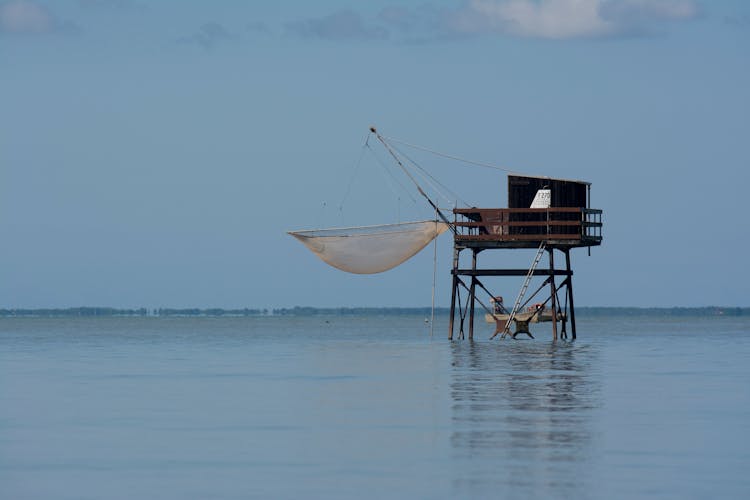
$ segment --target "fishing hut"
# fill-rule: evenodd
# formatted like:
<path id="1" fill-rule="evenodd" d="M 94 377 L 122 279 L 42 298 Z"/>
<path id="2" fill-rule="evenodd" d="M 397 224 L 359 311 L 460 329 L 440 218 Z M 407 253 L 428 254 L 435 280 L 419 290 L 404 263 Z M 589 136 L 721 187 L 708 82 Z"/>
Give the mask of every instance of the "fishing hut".
<path id="1" fill-rule="evenodd" d="M 508 175 L 508 208 L 453 208 L 452 215 L 445 213 L 420 184 L 420 174 L 429 185 L 436 179 L 408 156 L 399 151 L 393 142 L 452 159 L 492 168 L 505 169 L 462 159 L 385 137 L 372 127 L 369 132 L 376 137 L 435 213 L 435 219 L 382 225 L 294 231 L 288 232 L 327 264 L 346 272 L 358 274 L 373 274 L 387 271 L 405 262 L 442 233 L 450 230 L 453 234 L 452 287 L 448 338 L 453 339 L 458 318 L 458 338 L 473 338 L 476 303 L 485 309 L 485 320 L 496 327 L 492 338 L 498 335 L 515 337 L 522 333 L 532 337 L 528 324 L 542 322 L 552 322 L 553 338 L 567 338 L 569 321 L 572 338 L 576 338 L 576 328 L 570 252 L 573 248 L 599 246 L 602 240 L 602 211 L 590 208 L 590 183 L 581 181 L 512 174 Z M 528 269 L 485 267 L 479 266 L 478 257 L 482 252 L 514 249 L 535 249 L 536 253 Z M 502 298 L 490 292 L 485 282 L 490 277 L 523 277 L 524 281 L 513 305 L 507 309 Z M 529 294 L 530 283 L 538 276 L 545 278 L 539 287 Z M 470 253 L 471 263 L 468 267 L 461 265 L 461 256 Z M 555 253 L 564 257 L 564 267 L 555 265 Z M 549 258 L 546 267 L 541 265 L 544 254 Z M 433 277 L 433 316 L 434 312 L 434 281 Z M 364 147 L 369 148 L 369 135 Z M 479 297 L 485 292 L 488 298 Z"/>
<path id="2" fill-rule="evenodd" d="M 575 312 L 570 251 L 575 248 L 588 248 L 600 245 L 602 240 L 602 210 L 590 208 L 590 183 L 581 181 L 532 176 L 508 175 L 508 208 L 454 208 L 452 225 L 454 235 L 449 339 L 454 339 L 454 330 L 458 318 L 458 337 L 463 338 L 467 329 L 469 339 L 473 338 L 475 318 L 475 304 L 480 304 L 485 310 L 486 321 L 496 324 L 492 338 L 498 335 L 515 337 L 519 334 L 525 334 L 533 338 L 529 330 L 529 323 L 550 321 L 552 325 L 553 338 L 567 338 L 569 320 L 571 337 L 576 338 Z M 481 252 L 535 248 L 536 252 L 529 269 L 507 268 L 485 268 L 479 265 L 478 257 Z M 484 281 L 490 277 L 524 277 L 524 281 L 513 305 L 507 309 L 502 298 L 490 292 Z M 545 278 L 536 290 L 529 294 L 529 287 L 535 275 Z M 461 254 L 467 250 L 471 259 L 470 267 L 461 266 Z M 564 257 L 564 267 L 555 265 L 555 253 Z M 478 296 L 478 290 L 489 295 L 488 305 Z M 548 256 L 546 268 L 541 261 L 544 254 Z"/>

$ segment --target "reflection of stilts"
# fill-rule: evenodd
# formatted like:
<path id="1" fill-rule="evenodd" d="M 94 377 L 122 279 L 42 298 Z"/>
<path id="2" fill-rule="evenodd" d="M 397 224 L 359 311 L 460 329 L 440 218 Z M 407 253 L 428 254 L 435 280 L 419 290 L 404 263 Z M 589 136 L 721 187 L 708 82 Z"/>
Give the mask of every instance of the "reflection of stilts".
<path id="1" fill-rule="evenodd" d="M 505 486 L 527 480 L 533 484 L 550 479 L 546 474 L 541 478 L 531 476 L 518 459 L 533 452 L 535 463 L 547 465 L 556 474 L 572 474 L 596 442 L 595 409 L 600 403 L 599 388 L 602 382 L 596 375 L 600 362 L 597 346 L 582 346 L 538 341 L 516 343 L 503 349 L 489 349 L 475 342 L 454 342 L 451 347 L 450 393 L 452 426 L 450 444 L 454 457 L 486 458 L 503 465 L 494 471 Z M 562 483 L 567 485 L 566 496 L 576 497 L 587 496 L 579 490 L 583 480 L 576 479 Z M 501 490 L 499 496 L 522 497 Z M 522 487 L 522 492 L 528 496 L 528 489 Z"/>
<path id="2" fill-rule="evenodd" d="M 562 189 L 555 183 L 583 185 L 583 196 L 574 196 L 573 205 L 547 208 L 469 209 L 454 209 L 454 253 L 452 273 L 452 286 L 449 328 L 449 339 L 453 339 L 456 315 L 458 311 L 458 338 L 464 338 L 466 321 L 468 315 L 468 335 L 471 340 L 474 334 L 475 305 L 479 304 L 486 312 L 485 317 L 496 325 L 492 339 L 499 334 L 513 338 L 522 333 L 532 337 L 529 327 L 530 323 L 551 322 L 553 339 L 568 338 L 568 319 L 572 340 L 577 336 L 575 319 L 570 252 L 572 248 L 601 245 L 601 211 L 587 208 L 586 194 L 589 184 L 572 181 L 545 180 L 552 185 L 553 200 L 555 189 Z M 487 277 L 512 277 L 525 277 L 525 279 L 512 309 L 499 312 L 491 309 L 478 297 L 478 293 L 486 292 L 490 299 L 495 298 L 482 281 Z M 537 252 L 529 269 L 485 268 L 478 266 L 478 255 L 485 250 L 534 248 Z M 471 250 L 471 268 L 460 268 L 460 258 L 462 250 Z M 530 296 L 525 297 L 532 279 L 538 276 L 546 278 Z M 565 269 L 555 267 L 555 250 L 565 254 Z M 549 267 L 545 269 L 537 267 L 544 252 L 548 255 Z M 533 306 L 527 307 L 546 287 L 550 291 L 544 300 L 537 299 Z M 558 285 L 556 277 L 563 277 Z"/>

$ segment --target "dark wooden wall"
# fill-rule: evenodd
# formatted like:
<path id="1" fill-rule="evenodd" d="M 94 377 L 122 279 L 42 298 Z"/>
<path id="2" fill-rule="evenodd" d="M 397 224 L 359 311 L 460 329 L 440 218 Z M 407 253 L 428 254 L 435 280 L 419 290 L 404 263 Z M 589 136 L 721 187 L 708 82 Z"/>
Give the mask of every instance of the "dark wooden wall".
<path id="1" fill-rule="evenodd" d="M 587 183 L 557 179 L 508 175 L 508 208 L 529 208 L 537 191 L 546 186 L 551 189 L 552 207 L 565 207 L 588 208 L 587 199 Z"/>

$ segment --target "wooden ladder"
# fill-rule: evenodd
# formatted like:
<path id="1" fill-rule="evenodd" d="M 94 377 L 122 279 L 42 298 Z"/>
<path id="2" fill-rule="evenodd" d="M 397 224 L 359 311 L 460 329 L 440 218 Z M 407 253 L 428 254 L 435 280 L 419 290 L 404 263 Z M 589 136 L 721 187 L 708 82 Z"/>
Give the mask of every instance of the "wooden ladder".
<path id="1" fill-rule="evenodd" d="M 530 283 L 534 275 L 534 272 L 540 261 L 546 247 L 546 243 L 542 241 L 535 256 L 534 260 L 527 274 L 510 314 L 502 333 L 501 338 L 509 334 L 509 331 L 511 323 L 515 318 L 519 310 Z"/>

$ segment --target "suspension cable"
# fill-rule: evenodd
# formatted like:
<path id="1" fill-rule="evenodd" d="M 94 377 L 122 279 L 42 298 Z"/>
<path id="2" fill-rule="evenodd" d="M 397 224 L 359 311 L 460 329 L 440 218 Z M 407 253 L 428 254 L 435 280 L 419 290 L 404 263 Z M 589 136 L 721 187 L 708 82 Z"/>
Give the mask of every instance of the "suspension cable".
<path id="1" fill-rule="evenodd" d="M 403 163 L 383 136 L 378 133 L 374 126 L 370 128 L 370 129 L 391 155 L 402 170 L 414 184 L 419 192 L 436 211 L 440 217 L 447 225 L 455 235 L 457 231 L 455 227 L 432 200 L 424 191 L 414 177 L 403 164 Z"/>
<path id="2" fill-rule="evenodd" d="M 343 212 L 343 207 L 350 193 L 353 182 L 356 177 L 363 159 L 366 148 L 368 147 L 369 135 L 368 135 L 361 149 L 359 157 L 352 174 L 350 177 L 345 193 L 339 205 L 339 212 Z"/>
<path id="3" fill-rule="evenodd" d="M 459 194 L 449 188 L 435 177 L 417 162 L 402 151 L 394 147 L 395 150 L 412 164 L 421 174 L 437 193 L 443 197 L 446 201 L 450 202 L 457 200 L 467 207 L 470 206 Z M 444 190 L 454 197 L 454 199 L 449 198 L 445 193 L 443 193 L 438 186 L 440 186 Z"/>
<path id="4" fill-rule="evenodd" d="M 403 191 L 412 201 L 416 205 L 416 199 L 403 184 L 393 173 L 386 163 L 380 158 L 372 147 L 368 144 L 366 144 L 367 150 L 368 148 L 377 162 L 387 173 L 391 178 Z M 392 193 L 396 190 L 392 188 Z"/>
<path id="5" fill-rule="evenodd" d="M 422 146 L 410 143 L 390 137 L 386 137 L 387 140 L 393 142 L 436 155 L 442 157 L 481 167 L 503 171 L 508 173 L 522 175 L 522 174 L 508 168 L 499 166 L 493 164 L 471 160 L 441 152 Z"/>

